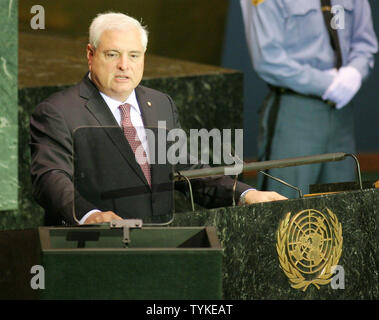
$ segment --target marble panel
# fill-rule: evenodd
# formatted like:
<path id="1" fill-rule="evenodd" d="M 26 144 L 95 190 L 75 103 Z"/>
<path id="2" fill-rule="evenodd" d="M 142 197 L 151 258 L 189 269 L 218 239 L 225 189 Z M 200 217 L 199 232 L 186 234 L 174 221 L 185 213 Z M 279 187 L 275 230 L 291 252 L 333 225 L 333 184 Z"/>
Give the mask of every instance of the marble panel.
<path id="1" fill-rule="evenodd" d="M 12 210 L 17 208 L 18 204 L 18 163 L 17 140 L 18 117 L 17 88 L 18 43 L 17 12 L 18 2 L 14 0 L 5 0 L 0 2 L 0 179 L 1 183 L 0 196 L 0 217 L 3 210 Z"/>

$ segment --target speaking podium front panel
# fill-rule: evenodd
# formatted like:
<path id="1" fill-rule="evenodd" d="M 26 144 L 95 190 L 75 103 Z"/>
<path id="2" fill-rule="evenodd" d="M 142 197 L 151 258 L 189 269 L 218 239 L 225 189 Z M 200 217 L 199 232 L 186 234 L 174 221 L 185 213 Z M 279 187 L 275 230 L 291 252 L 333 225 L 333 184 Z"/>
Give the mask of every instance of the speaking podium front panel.
<path id="1" fill-rule="evenodd" d="M 2 284 L 1 298 L 82 299 L 222 299 L 222 251 L 214 228 L 195 227 L 181 228 L 166 228 L 154 227 L 138 229 L 130 229 L 130 242 L 126 248 L 123 242 L 123 230 L 92 226 L 88 227 L 59 228 L 41 227 L 37 230 L 5 231 L 0 233 L 0 245 L 8 257 L 7 264 L 0 265 L 3 271 L 8 271 L 8 285 Z M 30 272 L 32 265 L 43 266 L 39 269 L 40 274 Z M 34 248 L 27 252 L 22 249 L 22 236 L 26 245 Z M 10 239 L 17 239 L 13 245 L 6 241 Z M 31 288 L 33 280 L 35 286 L 40 287 L 35 289 Z M 38 280 L 32 279 L 41 276 Z"/>
<path id="2" fill-rule="evenodd" d="M 232 207 L 176 214 L 173 225 L 205 225 L 217 227 L 221 245 L 224 249 L 223 272 L 224 299 L 379 299 L 379 290 L 378 249 L 379 245 L 378 228 L 378 219 L 379 189 L 368 189 L 361 191 L 354 191 L 296 199 L 256 204 L 239 207 Z"/>

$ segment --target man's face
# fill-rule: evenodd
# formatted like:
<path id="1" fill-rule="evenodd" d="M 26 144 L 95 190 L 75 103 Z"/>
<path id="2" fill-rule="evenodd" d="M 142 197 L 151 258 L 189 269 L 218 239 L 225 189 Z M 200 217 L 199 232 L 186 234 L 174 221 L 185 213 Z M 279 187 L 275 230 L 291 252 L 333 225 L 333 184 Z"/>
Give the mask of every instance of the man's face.
<path id="1" fill-rule="evenodd" d="M 112 98 L 121 102 L 125 101 L 132 91 L 140 82 L 143 76 L 144 64 L 144 49 L 141 40 L 141 35 L 137 28 L 131 27 L 129 31 L 121 30 L 106 30 L 102 33 L 97 49 L 93 48 L 89 43 L 87 47 L 87 54 L 89 69 L 91 73 L 91 78 L 100 91 Z"/>

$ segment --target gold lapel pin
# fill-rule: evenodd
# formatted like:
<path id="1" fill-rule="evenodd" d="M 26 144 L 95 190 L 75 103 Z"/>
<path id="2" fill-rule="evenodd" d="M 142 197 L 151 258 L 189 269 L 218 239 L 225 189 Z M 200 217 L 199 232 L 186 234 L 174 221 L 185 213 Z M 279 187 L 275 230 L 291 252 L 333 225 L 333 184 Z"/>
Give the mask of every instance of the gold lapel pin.
<path id="1" fill-rule="evenodd" d="M 147 104 L 150 108 L 152 105 L 150 101 L 147 101 Z"/>

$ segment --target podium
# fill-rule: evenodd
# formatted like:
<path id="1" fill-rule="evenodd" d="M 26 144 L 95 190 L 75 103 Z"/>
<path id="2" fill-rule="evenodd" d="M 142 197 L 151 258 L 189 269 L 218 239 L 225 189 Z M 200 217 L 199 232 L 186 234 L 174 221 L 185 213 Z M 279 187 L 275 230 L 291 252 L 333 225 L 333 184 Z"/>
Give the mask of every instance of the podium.
<path id="1" fill-rule="evenodd" d="M 141 299 L 145 300 L 156 299 L 222 299 L 222 252 L 214 227 L 180 227 L 174 228 L 148 227 L 140 229 L 130 229 L 130 242 L 125 246 L 122 229 L 113 229 L 108 226 L 92 227 L 43 227 L 28 230 L 4 231 L 0 233 L 0 268 L 2 276 L 0 284 L 0 299 Z"/>
<path id="2" fill-rule="evenodd" d="M 341 191 L 326 188 L 327 192 L 315 195 L 288 200 L 189 212 L 176 213 L 169 227 L 146 227 L 128 230 L 102 226 L 63 228 L 41 228 L 29 230 L 0 232 L 0 298 L 93 299 L 309 299 L 379 299 L 379 244 L 378 221 L 379 188 L 362 183 L 357 161 L 359 190 Z M 340 160 L 350 155 L 340 153 L 248 164 L 247 169 L 279 167 Z M 43 289 L 31 290 L 32 266 L 42 266 L 45 278 Z M 205 173 L 202 169 L 186 171 L 187 178 L 198 178 Z M 220 174 L 225 168 L 205 168 L 206 175 Z"/>
<path id="3" fill-rule="evenodd" d="M 173 225 L 210 225 L 216 227 L 224 250 L 223 288 L 225 299 L 379 299 L 379 283 L 378 256 L 379 252 L 378 219 L 379 190 L 374 183 L 362 183 L 359 163 L 356 155 L 343 153 L 333 153 L 242 164 L 236 167 L 216 167 L 186 171 L 176 175 L 179 180 L 183 174 L 187 180 L 226 173 L 226 169 L 235 169 L 236 175 L 243 172 L 344 160 L 349 156 L 355 160 L 357 172 L 357 183 L 345 183 L 342 192 L 341 183 L 337 183 L 337 190 L 330 185 L 312 189 L 319 192 L 304 197 L 299 189 L 262 171 L 265 175 L 299 191 L 299 199 L 254 204 L 249 206 L 222 208 L 206 211 L 200 211 L 176 215 Z"/>
<path id="4" fill-rule="evenodd" d="M 262 203 L 239 207 L 232 207 L 177 213 L 173 222 L 168 228 L 157 227 L 132 229 L 130 233 L 131 242 L 128 248 L 123 247 L 121 229 L 112 229 L 108 227 L 52 228 L 41 227 L 37 229 L 0 232 L 0 299 L 219 299 L 379 299 L 378 262 L 378 217 L 379 189 L 366 189 L 267 203 Z M 305 281 L 316 280 L 312 283 L 298 282 L 299 288 L 294 287 L 300 278 L 294 268 L 285 269 L 293 260 L 295 247 L 290 248 L 290 254 L 286 261 L 280 252 L 284 245 L 277 240 L 290 212 L 289 222 L 301 212 L 309 216 L 317 211 L 326 217 L 332 213 L 337 232 L 332 234 L 339 240 L 333 245 L 342 252 L 333 254 L 333 264 L 340 266 L 337 287 L 332 288 L 332 276 L 323 283 L 322 275 L 304 275 Z M 32 278 L 38 274 L 31 274 L 32 265 L 43 265 L 45 273 L 45 290 L 32 290 L 30 284 Z M 316 240 L 315 234 L 304 238 L 299 253 L 309 260 L 316 260 L 311 254 L 312 245 L 308 242 Z M 327 252 L 321 245 L 319 253 Z M 325 265 L 333 266 L 327 261 Z"/>
<path id="5" fill-rule="evenodd" d="M 177 214 L 174 221 L 175 226 L 188 225 L 198 225 L 213 226 L 217 228 L 221 245 L 224 249 L 223 272 L 223 290 L 225 299 L 348 299 L 379 299 L 378 257 L 379 251 L 378 220 L 379 189 L 371 189 L 344 192 L 275 202 L 254 204 L 248 206 L 223 208 Z M 292 235 L 288 235 L 289 243 L 285 244 L 284 232 L 286 224 L 290 231 L 291 219 L 302 216 L 302 220 L 293 220 L 300 225 Z M 328 227 L 321 227 L 316 225 L 317 218 L 320 223 L 332 215 L 332 220 Z M 308 263 L 308 270 L 299 271 L 294 267 Z M 335 250 L 329 253 L 328 247 L 331 238 L 335 239 L 332 246 Z M 326 277 L 334 265 L 336 266 L 335 274 Z M 321 240 L 317 235 L 330 235 Z M 314 249 L 318 249 L 318 255 L 312 256 Z M 317 262 L 323 268 L 316 270 Z M 300 256 L 296 262 L 296 255 Z"/>

